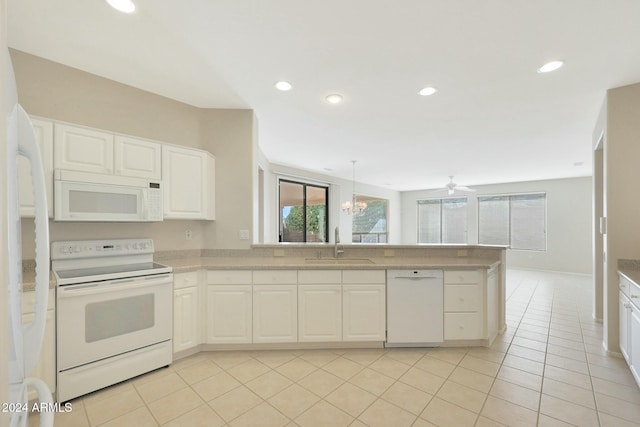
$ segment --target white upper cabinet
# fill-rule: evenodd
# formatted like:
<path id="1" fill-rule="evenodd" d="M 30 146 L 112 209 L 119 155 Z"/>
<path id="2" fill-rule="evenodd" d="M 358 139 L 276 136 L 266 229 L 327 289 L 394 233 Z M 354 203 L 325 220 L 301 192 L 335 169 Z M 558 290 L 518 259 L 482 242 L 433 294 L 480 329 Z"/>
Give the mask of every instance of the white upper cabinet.
<path id="1" fill-rule="evenodd" d="M 55 169 L 60 169 L 152 179 L 160 180 L 161 176 L 161 143 L 123 135 L 115 135 L 106 131 L 65 124 L 55 123 L 54 163 Z"/>
<path id="2" fill-rule="evenodd" d="M 215 195 L 214 188 L 215 165 L 213 156 L 205 151 L 170 145 L 162 145 L 162 177 L 164 188 L 164 219 L 215 219 L 214 208 Z"/>
<path id="3" fill-rule="evenodd" d="M 161 176 L 161 148 L 163 146 L 159 143 L 126 136 L 115 136 L 115 174 L 118 175 L 154 179 L 160 180 Z"/>
<path id="4" fill-rule="evenodd" d="M 54 167 L 57 169 L 62 169 L 107 174 L 113 174 L 114 156 L 114 135 L 106 132 L 87 128 L 55 123 L 55 129 L 54 152 Z"/>
<path id="5" fill-rule="evenodd" d="M 37 119 L 32 119 L 32 122 L 41 154 L 45 177 L 46 194 L 49 217 L 53 217 L 53 123 L 49 121 Z M 29 161 L 23 157 L 19 157 L 18 164 L 18 172 L 20 211 L 21 216 L 26 217 L 34 217 L 35 213 L 31 175 L 31 169 Z"/>

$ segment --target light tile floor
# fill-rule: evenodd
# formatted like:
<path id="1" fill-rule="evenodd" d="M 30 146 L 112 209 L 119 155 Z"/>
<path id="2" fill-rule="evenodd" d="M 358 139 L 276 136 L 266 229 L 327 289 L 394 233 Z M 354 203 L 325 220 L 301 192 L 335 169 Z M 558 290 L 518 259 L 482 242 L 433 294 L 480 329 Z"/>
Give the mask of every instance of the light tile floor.
<path id="1" fill-rule="evenodd" d="M 74 411 L 56 415 L 56 425 L 66 427 L 83 426 L 233 426 L 392 426 L 590 426 L 640 426 L 640 392 L 623 359 L 606 356 L 601 347 L 602 326 L 591 318 L 591 278 L 571 275 L 509 270 L 507 277 L 507 331 L 489 348 L 332 350 L 312 351 L 255 351 L 202 353 L 177 361 L 171 366 L 72 401 Z M 30 417 L 30 425 L 37 425 L 37 417 Z"/>

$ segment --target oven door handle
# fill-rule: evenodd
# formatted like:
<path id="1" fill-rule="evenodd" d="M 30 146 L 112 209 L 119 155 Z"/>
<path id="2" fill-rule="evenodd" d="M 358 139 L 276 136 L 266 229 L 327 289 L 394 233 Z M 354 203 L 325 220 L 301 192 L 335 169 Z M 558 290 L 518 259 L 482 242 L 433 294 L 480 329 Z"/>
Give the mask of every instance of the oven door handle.
<path id="1" fill-rule="evenodd" d="M 162 285 L 173 285 L 172 275 L 160 277 L 140 277 L 121 279 L 105 282 L 98 282 L 75 285 L 62 286 L 58 287 L 58 298 L 73 297 L 105 293 L 109 293 L 115 291 L 138 289 L 148 287 L 156 287 Z"/>

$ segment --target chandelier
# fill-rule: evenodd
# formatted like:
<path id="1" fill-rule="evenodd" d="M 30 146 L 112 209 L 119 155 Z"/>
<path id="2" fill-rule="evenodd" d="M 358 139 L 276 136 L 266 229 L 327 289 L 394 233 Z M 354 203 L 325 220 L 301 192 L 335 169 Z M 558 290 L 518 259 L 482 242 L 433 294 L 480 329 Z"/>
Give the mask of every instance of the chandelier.
<path id="1" fill-rule="evenodd" d="M 341 206 L 343 211 L 350 215 L 354 215 L 355 216 L 363 214 L 367 206 L 366 202 L 357 201 L 355 190 L 355 166 L 356 160 L 352 160 L 353 168 L 352 193 L 352 199 L 347 201 L 343 202 Z"/>

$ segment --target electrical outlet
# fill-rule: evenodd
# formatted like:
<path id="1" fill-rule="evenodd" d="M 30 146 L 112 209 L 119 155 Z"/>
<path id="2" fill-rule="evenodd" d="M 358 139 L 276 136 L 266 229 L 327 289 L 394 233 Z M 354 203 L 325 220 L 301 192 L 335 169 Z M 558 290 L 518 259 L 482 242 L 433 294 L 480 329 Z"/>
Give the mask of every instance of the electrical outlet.
<path id="1" fill-rule="evenodd" d="M 239 230 L 239 236 L 240 240 L 249 240 L 249 230 L 243 229 L 241 230 Z"/>
<path id="2" fill-rule="evenodd" d="M 190 230 L 186 230 L 185 233 L 185 240 L 189 241 L 190 240 L 192 239 L 192 231 Z"/>

